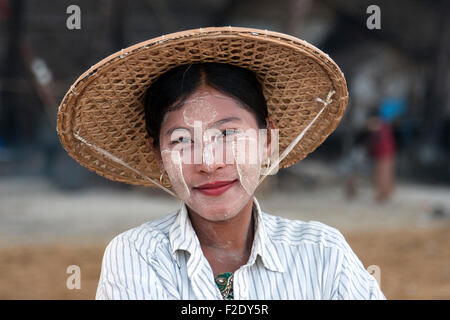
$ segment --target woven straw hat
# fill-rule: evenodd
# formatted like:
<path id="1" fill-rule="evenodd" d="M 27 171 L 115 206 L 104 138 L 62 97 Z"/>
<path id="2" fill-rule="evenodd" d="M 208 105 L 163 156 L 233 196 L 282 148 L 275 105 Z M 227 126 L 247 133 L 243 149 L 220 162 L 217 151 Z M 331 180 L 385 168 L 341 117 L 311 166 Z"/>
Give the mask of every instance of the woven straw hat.
<path id="1" fill-rule="evenodd" d="M 139 43 L 109 56 L 93 66 L 78 78 L 65 95 L 59 107 L 57 118 L 57 129 L 60 141 L 68 154 L 85 167 L 108 179 L 135 185 L 156 186 L 161 174 L 158 158 L 146 130 L 143 99 L 146 89 L 162 74 L 179 65 L 206 62 L 215 62 L 231 64 L 249 69 L 255 73 L 262 86 L 267 103 L 269 114 L 279 131 L 279 152 L 283 152 L 287 147 L 315 117 L 328 100 L 326 107 L 301 140 L 279 164 L 279 168 L 285 168 L 301 160 L 318 147 L 335 129 L 343 116 L 348 100 L 347 86 L 343 73 L 329 56 L 307 42 L 285 34 L 265 30 L 231 27 L 212 27 L 174 33 Z M 165 174 L 164 186 L 171 186 Z"/>

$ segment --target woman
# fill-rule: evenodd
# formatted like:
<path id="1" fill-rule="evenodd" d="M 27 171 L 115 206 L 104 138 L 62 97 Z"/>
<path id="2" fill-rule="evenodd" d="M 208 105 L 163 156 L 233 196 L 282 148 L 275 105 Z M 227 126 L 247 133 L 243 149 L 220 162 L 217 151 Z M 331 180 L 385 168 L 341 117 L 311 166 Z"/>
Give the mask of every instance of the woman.
<path id="1" fill-rule="evenodd" d="M 264 213 L 254 197 L 255 190 L 265 176 L 299 161 L 316 148 L 335 129 L 343 114 L 348 99 L 345 81 L 340 70 L 330 58 L 308 43 L 283 34 L 253 29 L 225 27 L 185 31 L 150 40 L 121 51 L 95 65 L 77 80 L 64 99 L 58 112 L 58 132 L 62 143 L 70 155 L 90 169 L 112 180 L 139 185 L 157 186 L 181 200 L 180 210 L 158 221 L 151 221 L 116 236 L 106 248 L 96 298 L 101 299 L 384 299 L 375 279 L 368 273 L 338 231 L 318 222 L 293 221 Z"/>

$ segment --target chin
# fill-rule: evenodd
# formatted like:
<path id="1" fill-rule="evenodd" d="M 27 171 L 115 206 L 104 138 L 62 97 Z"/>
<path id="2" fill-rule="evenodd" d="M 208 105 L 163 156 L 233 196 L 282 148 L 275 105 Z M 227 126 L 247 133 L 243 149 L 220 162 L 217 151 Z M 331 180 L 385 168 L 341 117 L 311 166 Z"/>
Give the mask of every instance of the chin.
<path id="1" fill-rule="evenodd" d="M 199 197 L 193 197 L 190 202 L 186 202 L 190 209 L 206 220 L 216 222 L 229 220 L 237 215 L 253 196 L 254 195 L 249 195 L 245 192 L 235 192 L 219 197 L 207 197 L 203 196 Z"/>

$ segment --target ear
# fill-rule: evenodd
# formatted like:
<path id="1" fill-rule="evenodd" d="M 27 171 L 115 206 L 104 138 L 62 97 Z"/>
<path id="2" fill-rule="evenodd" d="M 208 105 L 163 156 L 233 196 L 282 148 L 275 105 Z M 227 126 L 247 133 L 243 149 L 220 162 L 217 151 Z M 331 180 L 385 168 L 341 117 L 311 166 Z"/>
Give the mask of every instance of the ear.
<path id="1" fill-rule="evenodd" d="M 164 166 L 162 159 L 161 154 L 159 151 L 159 148 L 157 153 L 156 151 L 157 156 L 156 156 L 160 169 L 161 173 L 163 173 L 165 171 Z"/>
<path id="2" fill-rule="evenodd" d="M 267 155 L 270 157 L 272 154 L 272 149 L 273 151 L 272 145 L 272 141 L 276 140 L 274 139 L 276 138 L 272 136 L 273 132 L 273 130 L 277 129 L 277 128 L 273 120 L 269 115 L 266 119 L 267 137 Z"/>
<path id="3" fill-rule="evenodd" d="M 149 137 L 148 140 L 151 146 L 154 150 L 155 157 L 158 162 L 161 172 L 163 172 L 164 168 L 164 167 L 161 155 L 160 148 L 154 146 L 153 141 L 154 141 L 152 137 Z"/>
<path id="4" fill-rule="evenodd" d="M 163 162 L 161 158 L 160 154 L 158 154 L 158 161 L 161 173 L 163 173 L 165 171 Z"/>

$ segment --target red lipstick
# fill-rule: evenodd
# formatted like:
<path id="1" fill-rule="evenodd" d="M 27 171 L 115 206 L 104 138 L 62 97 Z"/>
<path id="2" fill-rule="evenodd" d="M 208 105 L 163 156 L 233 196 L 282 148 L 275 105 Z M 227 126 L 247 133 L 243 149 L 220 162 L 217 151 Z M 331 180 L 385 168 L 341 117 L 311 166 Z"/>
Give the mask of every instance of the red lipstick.
<path id="1" fill-rule="evenodd" d="M 235 183 L 239 180 L 234 180 L 232 181 L 217 181 L 210 183 L 205 184 L 194 188 L 195 189 L 202 193 L 206 195 L 213 196 L 217 196 L 222 194 L 233 186 L 235 185 Z"/>

